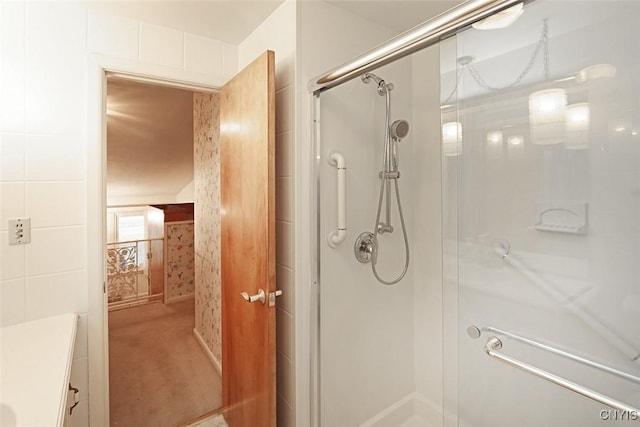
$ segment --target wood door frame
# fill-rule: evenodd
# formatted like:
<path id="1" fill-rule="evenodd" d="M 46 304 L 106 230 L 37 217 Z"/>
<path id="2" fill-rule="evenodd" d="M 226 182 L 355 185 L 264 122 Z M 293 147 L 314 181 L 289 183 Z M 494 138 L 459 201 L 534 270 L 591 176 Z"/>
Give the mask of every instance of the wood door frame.
<path id="1" fill-rule="evenodd" d="M 106 281 L 104 254 L 106 242 L 106 104 L 107 74 L 112 73 L 136 81 L 152 83 L 200 92 L 218 92 L 224 81 L 209 82 L 185 70 L 173 69 L 99 55 L 91 54 L 88 61 L 87 120 L 86 128 L 87 142 L 87 267 L 87 314 L 89 393 L 89 424 L 96 426 L 109 426 L 108 312 L 104 288 Z"/>

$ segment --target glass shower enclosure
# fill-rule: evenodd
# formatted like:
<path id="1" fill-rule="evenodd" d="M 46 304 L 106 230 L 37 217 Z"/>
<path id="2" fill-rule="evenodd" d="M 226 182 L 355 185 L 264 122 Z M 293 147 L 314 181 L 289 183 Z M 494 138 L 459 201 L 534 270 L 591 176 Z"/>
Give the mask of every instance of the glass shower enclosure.
<path id="1" fill-rule="evenodd" d="M 440 426 L 509 427 L 626 425 L 640 421 L 640 262 L 640 67 L 639 2 L 535 0 L 464 28 L 445 40 L 372 71 L 386 85 L 392 84 L 390 103 L 378 80 L 355 78 L 314 95 L 317 192 L 316 281 L 317 292 L 316 413 L 318 426 Z M 397 120 L 405 120 L 410 128 L 399 139 L 388 126 Z M 400 280 L 390 286 L 377 278 L 396 278 L 403 269 L 406 255 L 410 266 Z M 408 251 L 404 251 L 403 221 L 407 231 Z"/>

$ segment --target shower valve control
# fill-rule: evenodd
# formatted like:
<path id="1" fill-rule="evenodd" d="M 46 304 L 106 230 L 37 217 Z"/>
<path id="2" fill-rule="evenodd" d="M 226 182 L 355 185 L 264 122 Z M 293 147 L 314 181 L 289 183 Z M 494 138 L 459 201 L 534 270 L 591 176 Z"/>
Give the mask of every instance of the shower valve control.
<path id="1" fill-rule="evenodd" d="M 376 242 L 374 234 L 369 232 L 362 232 L 358 237 L 354 245 L 354 252 L 357 260 L 361 263 L 367 263 L 371 262 L 373 256 L 376 249 Z"/>

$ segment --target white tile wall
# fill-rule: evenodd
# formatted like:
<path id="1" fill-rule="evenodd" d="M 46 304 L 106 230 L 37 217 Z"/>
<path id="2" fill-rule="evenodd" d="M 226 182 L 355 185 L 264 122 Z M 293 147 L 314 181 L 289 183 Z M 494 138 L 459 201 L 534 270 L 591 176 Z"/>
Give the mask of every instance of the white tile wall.
<path id="1" fill-rule="evenodd" d="M 295 111 L 295 87 L 291 85 L 281 89 L 277 89 L 276 94 L 276 133 L 280 133 L 293 130 L 294 129 Z"/>
<path id="2" fill-rule="evenodd" d="M 88 401 L 84 400 L 79 403 L 74 410 L 72 415 L 70 418 L 70 423 L 69 427 L 85 427 L 89 425 L 89 414 Z"/>
<path id="3" fill-rule="evenodd" d="M 26 215 L 31 218 L 31 225 L 33 228 L 44 227 L 55 227 L 62 226 L 81 225 L 86 222 L 86 184 L 82 181 L 76 182 L 44 182 L 28 183 L 26 191 Z"/>
<path id="4" fill-rule="evenodd" d="M 73 227 L 47 228 L 37 229 L 32 227 L 30 244 L 25 245 L 26 255 L 26 271 L 28 276 L 35 276 L 86 269 L 86 230 L 84 226 L 75 226 Z M 88 286 L 85 281 L 84 287 Z"/>
<path id="5" fill-rule="evenodd" d="M 66 273 L 27 277 L 26 282 L 26 319 L 31 320 L 53 316 L 57 314 L 67 312 L 84 313 L 87 309 L 87 297 L 86 274 L 86 270 L 79 270 Z"/>
<path id="6" fill-rule="evenodd" d="M 88 47 L 90 51 L 102 53 L 120 58 L 137 60 L 139 56 L 139 22 L 132 18 L 117 16 L 89 11 L 88 18 Z"/>
<path id="7" fill-rule="evenodd" d="M 17 280 L 1 281 L 0 284 L 0 321 L 3 326 L 5 326 L 21 322 L 25 320 L 25 279 L 15 279 Z"/>
<path id="8" fill-rule="evenodd" d="M 276 245 L 276 262 L 282 265 L 293 269 L 294 263 L 294 258 L 295 250 L 292 243 L 293 241 L 294 226 L 291 222 L 276 221 L 276 234 L 277 238 Z"/>
<path id="9" fill-rule="evenodd" d="M 294 201 L 292 197 L 288 197 L 293 193 L 293 177 L 281 177 L 276 179 L 276 219 L 280 221 L 289 222 L 293 222 L 294 218 Z"/>
<path id="10" fill-rule="evenodd" d="M 223 46 L 221 41 L 211 39 L 191 34 L 185 34 L 185 70 L 218 76 L 222 80 L 223 72 Z"/>
<path id="11" fill-rule="evenodd" d="M 294 406 L 295 400 L 294 364 L 289 358 L 281 354 L 277 361 L 277 374 L 278 392 L 289 406 Z M 278 413 L 278 417 L 282 418 L 285 414 Z"/>
<path id="12" fill-rule="evenodd" d="M 294 169 L 294 137 L 295 139 L 294 131 L 288 131 L 276 134 L 276 177 L 292 176 Z"/>
<path id="13" fill-rule="evenodd" d="M 23 217 L 25 209 L 24 196 L 24 190 L 25 184 L 22 182 L 10 182 L 8 183 L 0 183 L 0 230 L 7 230 L 9 226 L 7 222 L 9 218 Z"/>
<path id="14" fill-rule="evenodd" d="M 184 33 L 180 31 L 143 22 L 140 25 L 140 60 L 143 62 L 177 68 L 182 68 L 184 64 Z"/>
<path id="15" fill-rule="evenodd" d="M 266 20 L 241 44 L 240 55 L 240 63 L 246 65 L 262 51 L 269 49 L 275 51 L 276 79 L 276 89 L 282 89 L 294 83 L 295 69 L 296 37 L 296 4 L 292 1 L 285 2 Z"/>
<path id="16" fill-rule="evenodd" d="M 86 176 L 86 153 L 85 142 L 81 135 L 65 134 L 66 135 L 42 134 L 34 135 L 29 133 L 26 137 L 26 180 L 31 181 L 46 181 L 57 180 L 61 181 L 84 180 Z"/>
<path id="17" fill-rule="evenodd" d="M 25 158 L 25 138 L 24 134 L 0 134 L 0 181 L 20 181 L 24 180 L 25 174 L 24 168 Z M 0 76 L 0 81 L 3 79 Z M 1 94 L 0 96 L 5 96 Z"/>
<path id="18" fill-rule="evenodd" d="M 76 340 L 74 348 L 74 359 L 80 358 L 88 356 L 87 335 L 88 324 L 87 323 L 87 315 L 87 313 L 80 314 L 78 321 L 78 327 L 76 336 Z"/>
<path id="19" fill-rule="evenodd" d="M 25 275 L 25 245 L 8 245 L 8 233 L 5 231 L 0 233 L 0 242 L 2 243 L 0 246 L 0 280 L 5 280 L 21 278 Z"/>
<path id="20" fill-rule="evenodd" d="M 280 353 L 292 360 L 294 359 L 294 344 L 293 327 L 294 329 L 293 316 L 289 313 L 279 308 L 278 308 L 276 313 L 277 321 L 278 351 Z"/>
<path id="21" fill-rule="evenodd" d="M 2 9 L 0 28 L 1 47 L 0 52 L 0 99 L 10 101 L 0 103 L 0 130 L 7 132 L 20 132 L 24 130 L 25 97 L 25 52 L 24 48 L 25 2 L 4 2 Z"/>
<path id="22" fill-rule="evenodd" d="M 76 358 L 73 363 L 70 376 L 70 382 L 72 386 L 79 389 L 78 398 L 81 401 L 86 401 L 88 398 L 88 357 L 83 357 L 81 358 Z"/>
<path id="23" fill-rule="evenodd" d="M 296 424 L 295 411 L 292 405 L 287 402 L 284 398 L 279 398 L 277 402 L 278 419 L 277 420 L 279 426 L 295 426 Z"/>
<path id="24" fill-rule="evenodd" d="M 288 313 L 295 314 L 295 290 L 294 273 L 291 268 L 278 264 L 276 267 L 276 273 L 278 288 L 283 291 L 283 295 L 277 299 L 277 306 Z"/>
<path id="25" fill-rule="evenodd" d="M 68 2 L 27 2 L 26 47 L 26 130 L 30 133 L 80 134 L 84 131 L 86 95 L 86 11 L 82 3 Z"/>

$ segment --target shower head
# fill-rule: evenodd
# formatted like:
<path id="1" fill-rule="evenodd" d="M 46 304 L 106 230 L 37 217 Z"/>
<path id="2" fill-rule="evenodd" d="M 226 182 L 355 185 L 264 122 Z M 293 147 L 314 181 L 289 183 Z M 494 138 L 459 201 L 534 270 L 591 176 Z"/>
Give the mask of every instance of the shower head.
<path id="1" fill-rule="evenodd" d="M 392 123 L 390 127 L 390 132 L 391 138 L 398 140 L 406 137 L 409 132 L 409 125 L 408 121 L 400 119 L 402 120 L 397 120 Z"/>
<path id="2" fill-rule="evenodd" d="M 393 90 L 394 86 L 392 83 L 386 83 L 385 80 L 376 75 L 372 73 L 366 73 L 360 77 L 362 82 L 366 84 L 373 80 L 377 85 L 377 90 L 380 95 L 385 95 L 386 92 Z"/>
<path id="3" fill-rule="evenodd" d="M 365 74 L 361 76 L 361 80 L 365 83 L 369 83 L 370 80 L 374 80 L 376 84 L 384 83 L 384 80 L 376 75 L 372 73 L 365 73 Z"/>

